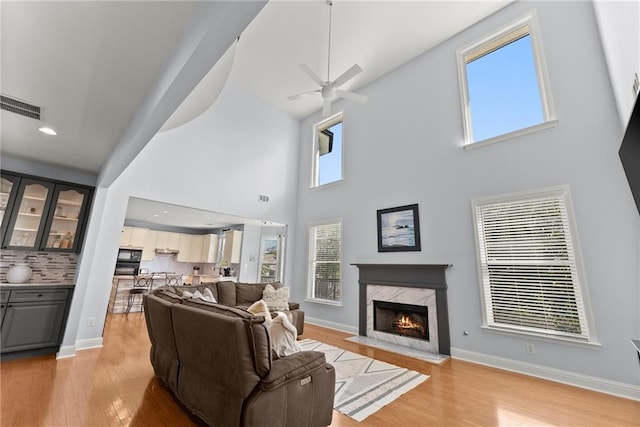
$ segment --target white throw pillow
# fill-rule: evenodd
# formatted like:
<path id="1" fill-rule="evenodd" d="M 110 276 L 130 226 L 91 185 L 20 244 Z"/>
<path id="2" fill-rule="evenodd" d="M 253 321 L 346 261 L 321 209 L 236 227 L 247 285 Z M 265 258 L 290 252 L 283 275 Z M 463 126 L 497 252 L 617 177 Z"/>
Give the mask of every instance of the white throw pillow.
<path id="1" fill-rule="evenodd" d="M 188 297 L 197 298 L 206 301 L 214 303 L 218 303 L 217 302 L 210 289 L 206 288 L 205 287 L 204 294 L 197 290 L 193 293 L 189 291 L 184 291 L 182 295 L 184 297 Z"/>
<path id="2" fill-rule="evenodd" d="M 270 328 L 269 328 L 272 344 L 272 350 L 280 357 L 287 356 L 302 351 L 302 349 L 297 341 L 297 331 L 287 317 L 286 313 L 279 312 L 273 320 Z"/>
<path id="3" fill-rule="evenodd" d="M 205 300 L 213 303 L 217 303 L 217 301 L 212 292 L 209 288 L 205 288 L 203 292 L 203 299 L 205 299 Z"/>
<path id="4" fill-rule="evenodd" d="M 276 290 L 271 284 L 267 284 L 263 292 L 263 299 L 266 304 L 271 311 L 285 311 L 289 310 L 288 302 L 290 294 L 290 289 L 287 285 Z"/>
<path id="5" fill-rule="evenodd" d="M 268 329 L 272 323 L 272 318 L 268 308 L 266 304 L 263 300 L 258 300 L 249 307 L 248 306 L 247 311 L 257 316 L 263 316 L 265 319 L 265 323 Z"/>

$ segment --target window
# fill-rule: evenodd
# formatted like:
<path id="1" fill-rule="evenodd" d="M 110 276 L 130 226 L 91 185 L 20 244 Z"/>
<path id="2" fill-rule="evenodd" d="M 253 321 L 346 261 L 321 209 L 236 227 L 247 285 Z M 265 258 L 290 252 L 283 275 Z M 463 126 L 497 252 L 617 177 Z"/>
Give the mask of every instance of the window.
<path id="1" fill-rule="evenodd" d="M 342 180 L 343 169 L 342 162 L 343 151 L 342 136 L 342 128 L 343 118 L 341 113 L 322 122 L 315 126 L 314 133 L 313 169 L 311 186 L 316 187 Z"/>
<path id="2" fill-rule="evenodd" d="M 259 267 L 260 277 L 260 283 L 280 281 L 280 275 L 281 255 L 280 257 L 281 246 L 284 236 L 270 236 L 266 237 L 262 237 L 261 242 L 260 263 Z"/>
<path id="3" fill-rule="evenodd" d="M 557 187 L 512 195 L 474 199 L 472 203 L 475 222 L 484 312 L 484 326 L 489 328 L 592 343 L 594 337 L 589 324 L 584 276 L 582 272 L 579 249 L 575 244 L 576 238 L 568 187 Z"/>
<path id="4" fill-rule="evenodd" d="M 330 222 L 312 225 L 309 230 L 309 295 L 310 299 L 330 303 L 339 303 L 341 300 L 341 247 L 342 243 L 341 234 L 341 221 Z"/>
<path id="5" fill-rule="evenodd" d="M 464 115 L 465 141 L 466 146 L 482 141 L 492 142 L 547 127 L 553 124 L 552 114 L 546 75 L 543 68 L 540 42 L 537 34 L 534 16 L 530 15 L 515 23 L 457 52 Z"/>

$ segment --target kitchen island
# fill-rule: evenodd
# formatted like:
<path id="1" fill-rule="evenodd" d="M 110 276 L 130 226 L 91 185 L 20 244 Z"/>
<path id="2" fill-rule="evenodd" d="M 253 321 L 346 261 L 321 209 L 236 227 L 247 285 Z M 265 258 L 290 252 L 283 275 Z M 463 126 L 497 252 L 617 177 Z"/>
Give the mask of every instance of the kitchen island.
<path id="1" fill-rule="evenodd" d="M 151 273 L 138 276 L 130 275 L 117 275 L 113 276 L 112 285 L 108 308 L 108 313 L 122 313 L 126 312 L 130 291 L 134 286 L 135 281 L 137 277 L 146 277 L 150 279 L 150 290 L 166 284 L 170 282 L 171 277 L 175 277 L 177 273 L 160 272 L 155 273 Z M 131 308 L 130 312 L 138 312 L 143 310 L 141 304 L 136 304 Z M 181 279 L 175 284 L 182 284 Z"/>

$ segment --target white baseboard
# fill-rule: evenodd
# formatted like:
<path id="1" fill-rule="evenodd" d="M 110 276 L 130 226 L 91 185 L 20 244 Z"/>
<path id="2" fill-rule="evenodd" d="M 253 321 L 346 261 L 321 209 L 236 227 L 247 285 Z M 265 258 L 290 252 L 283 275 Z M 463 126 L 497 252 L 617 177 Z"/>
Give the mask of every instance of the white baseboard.
<path id="1" fill-rule="evenodd" d="M 452 358 L 501 369 L 548 380 L 595 391 L 639 401 L 640 401 L 640 387 L 635 385 L 618 382 L 571 372 L 494 356 L 475 352 L 457 348 L 451 348 L 451 354 Z"/>
<path id="2" fill-rule="evenodd" d="M 103 345 L 102 338 L 95 338 L 93 339 L 89 339 L 76 341 L 75 345 L 61 346 L 60 349 L 56 355 L 56 359 L 61 359 L 75 357 L 76 355 L 76 351 L 81 350 L 96 348 L 101 348 Z"/>
<path id="3" fill-rule="evenodd" d="M 345 325 L 340 323 L 328 321 L 323 319 L 314 318 L 305 316 L 305 323 L 307 323 L 332 329 L 342 332 L 349 333 L 356 335 L 359 333 L 359 328 Z"/>
<path id="4" fill-rule="evenodd" d="M 56 355 L 56 359 L 61 359 L 75 357 L 76 353 L 76 349 L 75 345 L 72 345 L 68 346 L 61 346 L 57 354 Z"/>
<path id="5" fill-rule="evenodd" d="M 97 348 L 101 348 L 103 345 L 103 338 L 102 337 L 98 338 L 97 338 L 81 340 L 76 341 L 76 348 L 77 350 L 81 350 Z"/>

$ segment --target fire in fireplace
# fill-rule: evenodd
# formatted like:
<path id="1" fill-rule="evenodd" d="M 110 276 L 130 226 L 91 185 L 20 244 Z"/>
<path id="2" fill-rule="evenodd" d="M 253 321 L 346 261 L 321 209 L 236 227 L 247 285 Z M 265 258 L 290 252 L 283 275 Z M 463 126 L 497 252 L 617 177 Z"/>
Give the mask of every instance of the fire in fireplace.
<path id="1" fill-rule="evenodd" d="M 379 301 L 373 300 L 374 330 L 387 333 L 426 340 L 429 341 L 428 314 L 428 310 L 427 306 L 414 305 L 383 301 Z"/>

